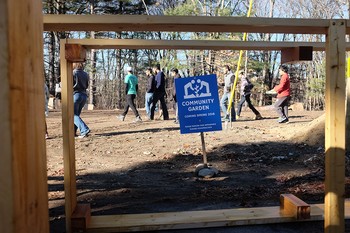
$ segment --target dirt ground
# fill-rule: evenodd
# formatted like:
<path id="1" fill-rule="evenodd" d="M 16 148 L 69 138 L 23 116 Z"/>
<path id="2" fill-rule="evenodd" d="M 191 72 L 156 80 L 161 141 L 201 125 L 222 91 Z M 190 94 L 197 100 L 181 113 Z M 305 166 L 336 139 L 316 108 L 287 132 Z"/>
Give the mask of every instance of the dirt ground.
<path id="1" fill-rule="evenodd" d="M 166 121 L 160 120 L 151 121 L 145 120 L 141 123 L 133 123 L 134 117 L 130 111 L 123 123 L 115 117 L 122 111 L 83 111 L 82 116 L 92 131 L 89 137 L 75 140 L 78 197 L 78 203 L 90 203 L 93 215 L 161 212 L 268 206 L 279 205 L 279 195 L 283 193 L 292 193 L 309 204 L 324 202 L 324 145 L 322 140 L 317 140 L 311 145 L 289 139 L 298 132 L 305 131 L 312 121 L 323 114 L 323 112 L 290 111 L 290 124 L 277 124 L 277 114 L 269 108 L 260 108 L 263 120 L 253 121 L 253 113 L 248 109 L 242 112 L 242 117 L 226 130 L 205 133 L 205 140 L 209 163 L 219 170 L 218 176 L 213 178 L 199 178 L 194 175 L 195 166 L 202 162 L 201 142 L 199 134 L 180 134 L 179 125 L 174 123 L 174 112 L 170 111 L 171 120 Z M 64 232 L 63 154 L 63 147 L 61 113 L 57 111 L 51 111 L 47 119 L 48 129 L 50 137 L 47 141 L 47 163 L 51 232 Z M 310 137 L 323 137 L 321 131 L 310 132 Z M 349 182 L 347 178 L 346 197 L 350 194 Z M 141 109 L 141 117 L 146 115 Z"/>

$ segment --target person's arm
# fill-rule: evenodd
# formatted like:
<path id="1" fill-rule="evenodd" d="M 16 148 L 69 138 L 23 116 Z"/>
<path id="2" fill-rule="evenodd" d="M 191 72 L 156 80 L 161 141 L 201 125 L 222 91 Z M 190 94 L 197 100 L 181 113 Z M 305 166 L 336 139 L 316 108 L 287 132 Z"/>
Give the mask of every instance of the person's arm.
<path id="1" fill-rule="evenodd" d="M 161 76 L 159 71 L 155 77 L 156 85 L 157 90 L 160 86 L 161 84 Z"/>
<path id="2" fill-rule="evenodd" d="M 135 87 L 137 93 L 138 91 L 138 84 L 136 84 L 136 89 Z"/>
<path id="3" fill-rule="evenodd" d="M 150 76 L 149 78 L 148 76 L 147 85 L 146 93 L 150 93 L 152 89 L 153 80 Z"/>
<path id="4" fill-rule="evenodd" d="M 73 90 L 77 85 L 78 81 L 77 78 L 76 71 L 73 71 Z"/>
<path id="5" fill-rule="evenodd" d="M 125 83 L 125 93 L 127 96 L 128 92 L 128 88 L 129 90 L 128 83 Z"/>

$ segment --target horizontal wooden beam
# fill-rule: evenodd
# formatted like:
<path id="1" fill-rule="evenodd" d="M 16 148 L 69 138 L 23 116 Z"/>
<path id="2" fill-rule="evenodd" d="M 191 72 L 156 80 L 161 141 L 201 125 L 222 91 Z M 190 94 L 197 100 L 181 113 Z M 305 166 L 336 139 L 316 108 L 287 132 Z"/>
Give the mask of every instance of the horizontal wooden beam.
<path id="1" fill-rule="evenodd" d="M 166 31 L 189 32 L 238 32 L 261 33 L 281 33 L 304 34 L 326 34 L 329 24 L 329 20 L 323 19 L 302 19 L 280 18 L 242 17 L 224 17 L 202 16 L 159 16 L 137 15 L 44 15 L 44 30 L 47 31 L 133 31 Z"/>
<path id="2" fill-rule="evenodd" d="M 313 47 L 311 46 L 299 46 L 295 47 L 285 48 L 281 50 L 281 63 L 293 62 L 304 61 L 312 61 L 313 56 Z"/>
<path id="3" fill-rule="evenodd" d="M 325 51 L 325 43 L 321 42 L 276 42 L 254 41 L 246 41 L 210 40 L 153 40 L 131 39 L 67 39 L 67 44 L 78 44 L 82 45 L 88 49 L 166 49 L 189 50 L 262 50 L 279 51 L 288 48 L 306 46 L 311 46 L 314 51 Z M 346 49 L 350 52 L 350 43 L 347 43 Z"/>
<path id="4" fill-rule="evenodd" d="M 175 229 L 208 228 L 209 227 L 222 227 L 244 225 L 265 224 L 289 222 L 295 222 L 297 221 L 293 215 L 284 214 L 278 205 L 273 207 L 246 208 L 215 210 L 198 211 L 178 212 L 155 213 L 143 214 L 115 215 L 96 216 L 92 216 L 90 224 L 87 229 L 87 232 L 97 232 L 101 233 L 108 232 L 123 232 L 146 231 L 166 230 Z M 301 221 L 316 221 L 323 220 L 323 216 L 324 204 L 311 204 L 311 210 L 310 219 Z M 346 210 L 345 212 L 346 218 L 350 218 L 350 204 L 349 199 L 345 201 Z"/>

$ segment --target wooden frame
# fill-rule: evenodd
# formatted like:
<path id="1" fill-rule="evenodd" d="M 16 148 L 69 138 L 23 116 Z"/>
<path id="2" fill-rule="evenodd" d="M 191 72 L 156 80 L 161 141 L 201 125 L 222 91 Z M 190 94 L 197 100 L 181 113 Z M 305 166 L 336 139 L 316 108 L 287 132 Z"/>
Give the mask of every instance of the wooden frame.
<path id="1" fill-rule="evenodd" d="M 66 39 L 66 44 L 75 44 L 84 46 L 87 49 L 165 49 L 188 50 L 263 50 L 278 51 L 286 49 L 304 47 L 312 47 L 312 51 L 325 51 L 326 47 L 326 43 L 320 42 L 275 42 L 255 41 L 251 41 L 207 40 L 154 40 L 132 39 Z M 346 43 L 346 50 L 350 52 L 350 43 Z"/>
<path id="2" fill-rule="evenodd" d="M 325 232 L 339 233 L 344 232 L 344 216 L 345 154 L 345 66 L 345 52 L 346 48 L 345 35 L 350 32 L 349 20 L 328 20 L 294 19 L 220 17 L 166 16 L 110 16 L 45 15 L 44 20 L 44 30 L 75 31 L 79 30 L 90 31 L 106 30 L 111 31 L 154 31 L 229 32 L 280 33 L 307 34 L 325 34 L 327 38 L 326 45 L 326 84 L 326 141 L 325 145 L 326 153 L 326 176 L 324 216 L 325 220 Z M 65 74 L 68 81 L 63 87 L 62 93 L 68 99 L 62 103 L 66 110 L 62 115 L 68 134 L 64 135 L 65 172 L 67 169 L 67 184 L 70 191 L 66 198 L 66 212 L 69 227 L 71 223 L 70 217 L 76 205 L 76 197 L 74 197 L 75 185 L 74 139 L 72 133 L 71 121 L 72 117 L 69 113 L 69 109 L 73 109 L 72 104 L 69 100 L 71 91 L 71 84 L 70 80 L 71 64 L 61 56 L 62 67 L 62 74 Z M 143 46 L 136 43 L 132 46 Z M 65 174 L 65 188 L 66 184 L 66 171 Z"/>
<path id="3" fill-rule="evenodd" d="M 46 157 L 44 101 L 43 52 L 42 43 L 43 39 L 42 20 L 42 2 L 37 0 L 2 0 L 0 4 L 0 47 L 1 51 L 0 62 L 0 145 L 0 233 L 49 233 L 47 166 Z"/>

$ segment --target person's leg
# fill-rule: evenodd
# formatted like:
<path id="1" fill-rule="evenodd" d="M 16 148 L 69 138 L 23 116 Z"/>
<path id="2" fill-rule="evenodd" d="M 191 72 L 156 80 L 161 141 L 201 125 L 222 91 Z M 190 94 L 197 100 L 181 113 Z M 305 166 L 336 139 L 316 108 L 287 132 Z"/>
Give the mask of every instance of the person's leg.
<path id="1" fill-rule="evenodd" d="M 250 94 L 245 97 L 246 99 L 246 101 L 248 105 L 248 106 L 253 112 L 256 116 L 260 116 L 259 110 L 258 112 L 253 105 L 252 105 L 250 97 Z"/>
<path id="2" fill-rule="evenodd" d="M 160 99 L 163 116 L 164 121 L 165 120 L 169 120 L 169 116 L 167 107 L 165 99 L 165 93 L 161 95 Z"/>
<path id="3" fill-rule="evenodd" d="M 282 110 L 285 117 L 288 118 L 288 109 L 290 97 L 287 97 L 285 101 L 284 100 Z"/>
<path id="4" fill-rule="evenodd" d="M 151 109 L 150 114 L 150 119 L 153 120 L 154 118 L 154 114 L 158 100 L 159 100 L 159 95 L 158 93 L 154 93 L 152 99 Z"/>
<path id="5" fill-rule="evenodd" d="M 45 120 L 45 139 L 49 139 L 48 130 L 47 131 L 47 126 L 46 117 Z"/>
<path id="6" fill-rule="evenodd" d="M 238 104 L 237 109 L 237 116 L 240 116 L 243 105 L 246 100 L 245 96 L 243 95 L 241 95 L 241 98 Z"/>
<path id="7" fill-rule="evenodd" d="M 125 100 L 125 104 L 124 109 L 122 115 L 123 116 L 125 117 L 127 115 L 129 107 L 130 107 L 130 103 L 129 105 L 131 98 L 131 96 L 130 95 L 126 95 Z"/>
<path id="8" fill-rule="evenodd" d="M 285 113 L 285 104 L 288 100 L 288 97 L 280 97 L 282 98 L 277 98 L 277 100 L 274 106 L 276 111 L 280 116 L 279 120 L 278 121 L 279 123 L 283 123 L 288 122 L 288 115 L 286 115 L 286 113 L 288 114 L 288 108 Z"/>
<path id="9" fill-rule="evenodd" d="M 77 127 L 79 130 L 81 135 L 85 135 L 89 133 L 90 131 L 88 127 L 85 123 L 81 118 L 80 116 L 82 109 L 84 106 L 86 102 L 87 98 L 86 94 L 82 93 L 77 93 L 75 94 L 74 95 L 74 123 Z"/>
<path id="10" fill-rule="evenodd" d="M 150 117 L 150 110 L 152 103 L 152 99 L 153 93 L 146 93 L 145 98 L 145 107 L 147 116 Z"/>
<path id="11" fill-rule="evenodd" d="M 176 96 L 174 96 L 175 108 L 175 122 L 178 123 L 179 122 L 178 109 L 178 104 Z"/>
<path id="12" fill-rule="evenodd" d="M 220 105 L 225 119 L 227 116 L 227 107 L 228 97 L 227 93 L 224 93 L 220 101 Z"/>
<path id="13" fill-rule="evenodd" d="M 128 101 L 128 103 L 130 107 L 134 113 L 135 117 L 139 117 L 139 114 L 137 110 L 135 105 L 135 101 L 136 95 L 134 94 L 130 95 L 127 96 L 129 96 Z"/>
<path id="14" fill-rule="evenodd" d="M 235 106 L 234 102 L 232 102 L 231 111 L 230 110 L 231 116 L 231 121 L 236 121 L 236 117 Z"/>
<path id="15" fill-rule="evenodd" d="M 79 104 L 81 100 L 80 99 L 80 95 L 79 93 L 75 93 L 73 96 L 74 106 L 73 105 L 74 109 L 73 108 L 74 112 L 74 117 L 75 135 L 76 133 L 79 128 L 79 122 L 80 124 L 79 117 Z"/>

